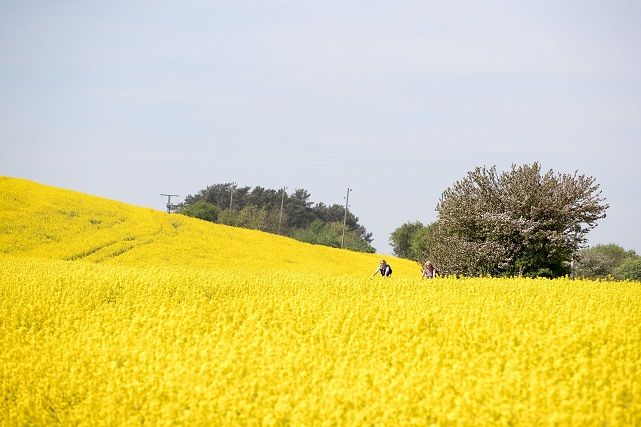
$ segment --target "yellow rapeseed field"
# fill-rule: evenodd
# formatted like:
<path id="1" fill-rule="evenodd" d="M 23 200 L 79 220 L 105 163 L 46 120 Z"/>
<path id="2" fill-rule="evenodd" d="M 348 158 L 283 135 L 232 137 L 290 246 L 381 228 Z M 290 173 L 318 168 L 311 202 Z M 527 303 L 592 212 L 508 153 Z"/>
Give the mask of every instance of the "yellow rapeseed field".
<path id="1" fill-rule="evenodd" d="M 381 257 L 311 245 L 264 233 L 218 225 L 7 177 L 0 178 L 0 425 L 581 425 L 641 425 L 641 283 L 487 278 L 421 280 L 416 263 L 387 257 L 394 270 L 392 279 L 370 278 Z"/>

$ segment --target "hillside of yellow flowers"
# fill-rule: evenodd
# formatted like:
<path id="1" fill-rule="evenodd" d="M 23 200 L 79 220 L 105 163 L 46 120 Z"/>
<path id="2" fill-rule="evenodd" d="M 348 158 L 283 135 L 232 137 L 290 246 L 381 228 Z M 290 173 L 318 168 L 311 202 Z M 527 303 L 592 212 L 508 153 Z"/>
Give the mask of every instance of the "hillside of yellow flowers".
<path id="1" fill-rule="evenodd" d="M 292 239 L 257 231 L 214 224 L 193 218 L 129 205 L 77 192 L 46 186 L 29 181 L 0 176 L 0 253 L 12 255 L 148 267 L 159 265 L 170 265 L 203 268 L 282 271 L 311 272 L 333 275 L 347 274 L 366 275 L 373 273 L 381 259 L 378 255 L 360 253 L 301 243 Z M 420 268 L 414 263 L 406 260 L 390 258 L 395 274 L 416 275 Z"/>
<path id="2" fill-rule="evenodd" d="M 532 279 L 452 278 L 420 279 L 417 264 L 389 257 L 394 273 L 390 279 L 370 278 L 381 257 L 300 243 L 287 238 L 200 221 L 7 177 L 0 181 L 0 425 L 594 425 L 641 425 L 641 283 Z"/>

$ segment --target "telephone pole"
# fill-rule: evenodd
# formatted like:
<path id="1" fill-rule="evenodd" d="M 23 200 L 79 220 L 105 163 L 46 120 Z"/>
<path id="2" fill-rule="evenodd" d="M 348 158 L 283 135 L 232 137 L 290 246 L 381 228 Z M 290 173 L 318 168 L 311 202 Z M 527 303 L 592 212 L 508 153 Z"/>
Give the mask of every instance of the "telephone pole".
<path id="1" fill-rule="evenodd" d="M 347 212 L 349 199 L 349 194 L 351 190 L 348 186 L 347 193 L 345 206 L 344 215 L 343 230 L 341 244 L 341 248 L 345 247 L 344 246 L 344 242 L 346 225 Z"/>
<path id="2" fill-rule="evenodd" d="M 236 187 L 236 183 L 234 182 L 232 182 L 230 188 L 230 211 L 232 210 L 233 202 L 233 194 Z"/>
<path id="3" fill-rule="evenodd" d="M 278 227 L 278 234 L 282 233 L 281 232 L 281 227 L 283 211 L 284 199 L 286 193 L 287 187 L 283 187 L 282 192 L 280 209 Z"/>
<path id="4" fill-rule="evenodd" d="M 171 194 L 162 194 L 160 195 L 168 198 L 168 199 L 166 207 L 167 207 L 167 213 L 171 213 L 171 207 L 172 209 L 171 201 L 171 197 L 179 197 L 179 195 Z"/>

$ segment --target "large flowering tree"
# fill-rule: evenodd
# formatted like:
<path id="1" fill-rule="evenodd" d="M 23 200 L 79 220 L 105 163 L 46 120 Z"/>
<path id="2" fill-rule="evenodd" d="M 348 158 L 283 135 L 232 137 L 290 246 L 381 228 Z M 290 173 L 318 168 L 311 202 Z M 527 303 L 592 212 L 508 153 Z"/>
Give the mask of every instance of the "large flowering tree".
<path id="1" fill-rule="evenodd" d="M 530 165 L 512 166 L 511 170 L 499 174 L 495 168 L 477 167 L 443 193 L 437 208 L 438 216 L 437 225 L 430 234 L 425 257 L 431 260 L 446 273 L 469 275 L 517 275 L 558 277 L 569 273 L 571 260 L 576 252 L 585 245 L 587 233 L 596 226 L 597 220 L 605 217 L 605 211 L 608 207 L 593 177 L 577 174 L 562 174 L 551 171 L 542 174 L 539 162 Z"/>

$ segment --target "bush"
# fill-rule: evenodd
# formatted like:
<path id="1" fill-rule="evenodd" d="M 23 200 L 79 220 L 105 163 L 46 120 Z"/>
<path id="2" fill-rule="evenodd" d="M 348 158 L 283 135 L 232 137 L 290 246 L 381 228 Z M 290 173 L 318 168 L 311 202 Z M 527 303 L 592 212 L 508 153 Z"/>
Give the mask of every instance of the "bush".
<path id="1" fill-rule="evenodd" d="M 192 204 L 184 204 L 178 209 L 178 213 L 188 216 L 197 218 L 208 221 L 215 222 L 217 221 L 220 214 L 220 209 L 214 204 L 202 201 L 199 201 Z"/>
<path id="2" fill-rule="evenodd" d="M 621 265 L 616 268 L 614 272 L 614 276 L 619 279 L 625 279 L 632 280 L 641 281 L 641 257 L 637 256 L 633 257 L 630 257 L 624 260 Z"/>
<path id="3" fill-rule="evenodd" d="M 612 243 L 610 244 L 600 244 L 590 248 L 584 249 L 579 252 L 576 269 L 576 275 L 579 277 L 592 278 L 604 278 L 612 276 L 616 276 L 615 271 L 627 260 L 637 258 L 636 253 L 632 250 L 626 250 L 620 246 Z"/>

